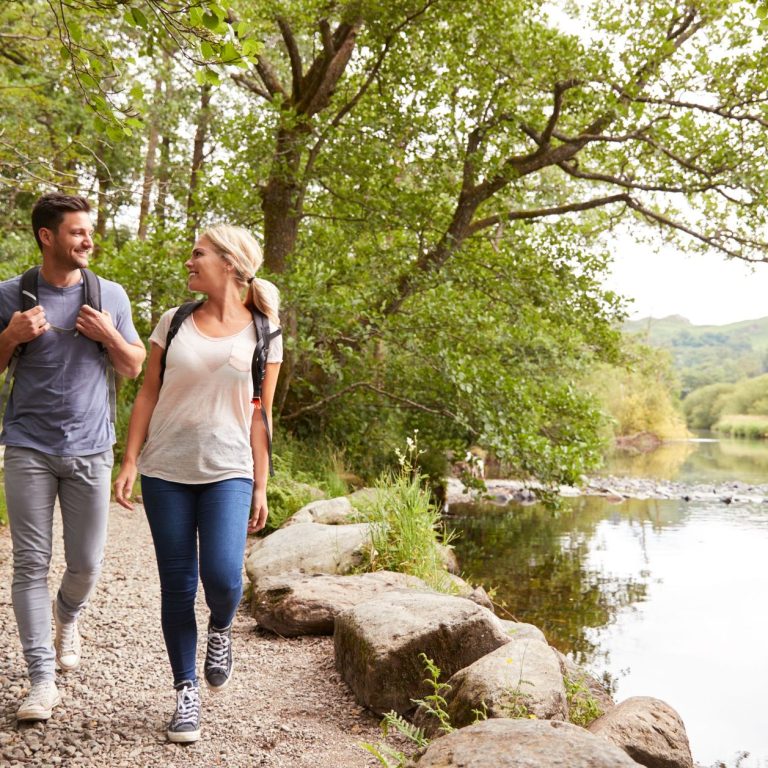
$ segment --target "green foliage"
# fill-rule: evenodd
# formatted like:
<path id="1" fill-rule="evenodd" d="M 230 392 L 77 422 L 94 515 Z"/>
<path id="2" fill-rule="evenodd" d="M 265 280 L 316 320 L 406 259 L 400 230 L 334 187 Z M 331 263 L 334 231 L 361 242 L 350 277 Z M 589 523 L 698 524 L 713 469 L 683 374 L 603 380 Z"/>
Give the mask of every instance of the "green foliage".
<path id="1" fill-rule="evenodd" d="M 430 492 L 425 486 L 423 477 L 415 466 L 418 449 L 416 442 L 409 437 L 407 453 L 400 455 L 400 470 L 383 475 L 375 485 L 375 495 L 358 503 L 361 519 L 372 523 L 372 540 L 362 568 L 369 571 L 386 570 L 400 572 L 421 578 L 435 589 L 451 592 L 451 583 L 444 567 L 440 547 L 450 544 L 454 534 L 446 530 L 440 513 L 433 503 Z"/>
<path id="2" fill-rule="evenodd" d="M 440 682 L 441 671 L 433 661 L 422 652 L 419 657 L 424 665 L 427 675 L 424 681 L 429 687 L 432 692 L 420 699 L 414 700 L 420 712 L 435 719 L 438 724 L 438 731 L 442 734 L 448 734 L 455 730 L 450 721 L 450 717 L 447 710 L 447 702 L 444 696 L 451 690 L 451 686 L 446 683 Z"/>
<path id="3" fill-rule="evenodd" d="M 319 443 L 311 444 L 297 441 L 280 429 L 280 424 L 276 424 L 273 452 L 273 459 L 275 474 L 270 480 L 267 487 L 267 496 L 269 512 L 265 529 L 266 533 L 276 530 L 292 515 L 309 502 L 323 496 L 337 496 L 346 494 L 348 489 L 339 475 L 342 468 L 339 457 L 330 446 Z"/>
<path id="4" fill-rule="evenodd" d="M 726 398 L 733 392 L 735 384 L 718 383 L 704 386 L 690 392 L 682 402 L 682 407 L 688 426 L 692 429 L 710 430 L 719 419 L 724 409 Z"/>
<path id="5" fill-rule="evenodd" d="M 675 369 L 681 381 L 681 391 L 684 396 L 709 384 L 722 383 L 733 383 L 745 377 L 754 377 L 768 370 L 768 318 L 744 321 L 721 326 L 696 326 L 678 315 L 660 319 L 649 318 L 626 323 L 624 327 L 627 332 L 642 339 L 648 345 L 665 349 L 671 354 Z"/>
<path id="6" fill-rule="evenodd" d="M 5 117 L 0 153 L 0 250 L 13 272 L 35 252 L 21 238 L 34 197 L 50 187 L 83 192 L 99 200 L 99 267 L 125 284 L 135 301 L 143 336 L 162 310 L 180 303 L 185 294 L 180 266 L 198 226 L 223 219 L 264 232 L 266 272 L 282 289 L 286 353 L 275 410 L 283 425 L 301 439 L 329 440 L 362 477 L 376 476 L 386 467 L 399 436 L 418 427 L 437 452 L 477 443 L 490 450 L 516 474 L 550 483 L 572 482 L 602 459 L 601 408 L 582 383 L 599 362 L 618 363 L 621 299 L 601 286 L 609 258 L 601 235 L 618 223 L 662 225 L 673 239 L 695 232 L 689 243 L 745 258 L 762 259 L 765 208 L 752 202 L 768 199 L 768 157 L 758 104 L 768 87 L 768 52 L 753 43 L 759 19 L 750 3 L 700 0 L 681 18 L 675 0 L 568 3 L 555 18 L 539 0 L 469 0 L 425 3 L 418 0 L 293 0 L 194 2 L 171 12 L 163 0 L 72 0 L 64 4 L 28 0 L 1 4 L 0 30 L 0 110 Z M 138 209 L 149 232 L 134 240 Z M 680 93 L 700 95 L 702 105 L 680 102 Z M 698 352 L 723 346 L 714 336 Z M 568 27 L 590 30 L 584 37 L 567 32 Z"/>
<path id="7" fill-rule="evenodd" d="M 683 402 L 683 408 L 690 425 L 696 428 L 710 428 L 732 436 L 761 438 L 766 436 L 765 422 L 768 417 L 768 374 L 752 378 L 744 379 L 732 384 L 718 384 L 706 386 L 691 392 Z"/>
<path id="8" fill-rule="evenodd" d="M 719 433 L 735 437 L 755 439 L 763 439 L 768 438 L 768 416 L 748 415 L 733 414 L 722 416 L 717 423 L 713 426 L 713 430 Z"/>
<path id="9" fill-rule="evenodd" d="M 566 675 L 563 679 L 565 688 L 570 722 L 574 724 L 585 728 L 596 719 L 604 714 L 603 710 L 598 701 L 592 695 L 584 678 L 571 678 Z"/>
<path id="10" fill-rule="evenodd" d="M 456 731 L 450 721 L 445 696 L 450 690 L 451 686 L 440 681 L 441 669 L 423 652 L 418 655 L 424 665 L 427 676 L 424 681 L 428 686 L 431 692 L 422 699 L 414 699 L 413 703 L 418 706 L 418 712 L 437 720 L 439 736 Z M 413 724 L 395 711 L 391 711 L 384 716 L 381 725 L 382 733 L 386 739 L 393 731 L 403 737 L 419 751 L 427 747 L 431 741 L 426 736 L 424 729 Z M 374 746 L 363 742 L 362 747 L 376 756 L 384 768 L 406 768 L 413 764 L 414 755 L 409 755 L 386 744 L 380 743 Z M 487 719 L 487 711 L 484 703 L 479 710 L 473 710 L 476 722 Z"/>
<path id="11" fill-rule="evenodd" d="M 688 433 L 679 406 L 679 385 L 673 371 L 669 354 L 662 350 L 654 349 L 627 338 L 625 342 L 626 348 L 626 365 L 620 366 L 599 365 L 588 379 L 588 387 L 596 394 L 611 422 L 611 430 L 614 437 L 650 432 L 663 439 L 684 436 Z"/>

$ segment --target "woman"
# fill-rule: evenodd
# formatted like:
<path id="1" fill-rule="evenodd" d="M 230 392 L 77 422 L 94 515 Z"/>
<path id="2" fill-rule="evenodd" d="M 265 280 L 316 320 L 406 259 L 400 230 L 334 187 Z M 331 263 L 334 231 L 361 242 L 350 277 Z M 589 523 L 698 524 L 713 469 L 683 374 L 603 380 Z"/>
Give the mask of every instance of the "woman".
<path id="1" fill-rule="evenodd" d="M 210 615 L 204 677 L 212 692 L 225 688 L 232 676 L 231 624 L 242 595 L 242 566 L 247 533 L 263 529 L 267 515 L 266 485 L 268 476 L 272 402 L 282 356 L 282 341 L 278 329 L 278 291 L 272 284 L 254 277 L 263 257 L 255 239 L 243 229 L 221 224 L 206 231 L 196 243 L 187 264 L 189 289 L 208 297 L 184 320 L 162 360 L 175 307 L 164 314 L 150 337 L 151 347 L 145 378 L 132 410 L 124 459 L 114 486 L 117 503 L 132 510 L 130 495 L 139 471 L 143 500 L 155 547 L 161 586 L 161 622 L 177 695 L 176 709 L 166 732 L 171 742 L 194 742 L 200 735 L 200 697 L 196 671 L 197 632 L 194 608 L 199 570 Z M 257 338 L 251 310 L 254 306 L 267 316 L 272 337 L 259 404 L 252 404 L 253 388 L 251 365 Z M 241 292 L 247 286 L 244 303 Z"/>

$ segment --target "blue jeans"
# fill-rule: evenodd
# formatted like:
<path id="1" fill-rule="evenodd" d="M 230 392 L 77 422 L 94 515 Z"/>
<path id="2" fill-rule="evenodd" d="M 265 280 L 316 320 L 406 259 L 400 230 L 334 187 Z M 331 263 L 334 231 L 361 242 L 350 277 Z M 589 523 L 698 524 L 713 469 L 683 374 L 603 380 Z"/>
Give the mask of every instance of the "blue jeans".
<path id="1" fill-rule="evenodd" d="M 249 479 L 237 478 L 199 485 L 177 483 L 141 475 L 141 486 L 144 505 L 154 543 L 161 586 L 161 622 L 175 684 L 185 680 L 196 680 L 197 628 L 194 609 L 198 583 L 198 541 L 199 545 L 199 570 L 213 626 L 224 629 L 231 624 L 242 595 L 242 571 L 248 520 L 251 508 L 253 482 Z"/>

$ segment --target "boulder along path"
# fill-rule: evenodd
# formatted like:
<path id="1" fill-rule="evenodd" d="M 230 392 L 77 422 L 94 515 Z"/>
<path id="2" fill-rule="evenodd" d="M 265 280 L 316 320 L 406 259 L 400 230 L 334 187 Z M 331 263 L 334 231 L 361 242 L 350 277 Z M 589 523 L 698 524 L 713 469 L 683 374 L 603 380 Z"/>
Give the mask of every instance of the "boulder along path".
<path id="1" fill-rule="evenodd" d="M 81 667 L 56 678 L 64 702 L 47 723 L 16 724 L 15 711 L 29 684 L 13 615 L 11 598 L 12 552 L 9 528 L 0 526 L 0 766 L 18 766 L 112 768 L 193 768 L 269 766 L 275 768 L 358 768 L 380 764 L 359 744 L 380 741 L 379 719 L 357 705 L 351 693 L 335 671 L 332 637 L 283 638 L 259 629 L 244 600 L 235 619 L 233 634 L 235 669 L 231 684 L 221 693 L 211 694 L 202 683 L 202 739 L 191 745 L 168 744 L 164 732 L 176 701 L 161 632 L 159 583 L 149 529 L 140 504 L 132 513 L 112 504 L 109 537 L 101 579 L 80 621 L 83 649 Z M 58 584 L 64 567 L 60 514 L 56 511 L 50 585 Z M 198 632 L 198 675 L 202 678 L 207 612 L 200 585 L 197 607 Z"/>

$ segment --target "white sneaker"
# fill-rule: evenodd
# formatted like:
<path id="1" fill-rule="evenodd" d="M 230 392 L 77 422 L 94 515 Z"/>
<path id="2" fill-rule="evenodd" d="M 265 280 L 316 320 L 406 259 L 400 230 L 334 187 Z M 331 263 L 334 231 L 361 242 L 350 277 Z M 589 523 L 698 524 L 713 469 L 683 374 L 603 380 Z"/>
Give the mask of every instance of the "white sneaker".
<path id="1" fill-rule="evenodd" d="M 76 669 L 80 665 L 81 641 L 77 625 L 77 620 L 69 623 L 61 622 L 58 615 L 56 599 L 53 603 L 53 612 L 55 627 L 55 634 L 54 643 L 56 658 L 62 670 L 66 672 Z"/>
<path id="2" fill-rule="evenodd" d="M 61 703 L 61 697 L 54 681 L 50 680 L 39 683 L 33 684 L 29 693 L 22 703 L 17 711 L 17 717 L 18 721 L 39 720 L 48 720 L 52 715 L 53 708 Z"/>

